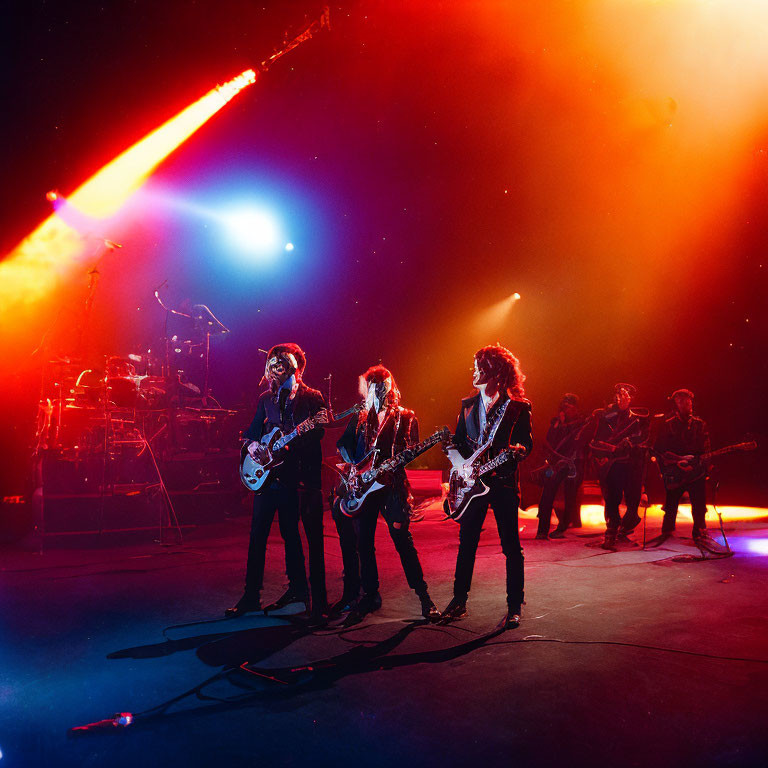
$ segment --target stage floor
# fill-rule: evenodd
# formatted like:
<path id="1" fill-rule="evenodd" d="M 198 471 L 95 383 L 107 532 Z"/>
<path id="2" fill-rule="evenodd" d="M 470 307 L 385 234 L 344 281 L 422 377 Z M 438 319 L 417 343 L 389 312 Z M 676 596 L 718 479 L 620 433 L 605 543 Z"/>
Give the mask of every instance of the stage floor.
<path id="1" fill-rule="evenodd" d="M 418 599 L 408 591 L 395 551 L 381 521 L 377 539 L 384 607 L 360 625 L 345 632 L 331 627 L 309 634 L 298 619 L 258 616 L 165 628 L 214 619 L 240 595 L 247 543 L 248 517 L 190 530 L 182 546 L 161 547 L 149 541 L 107 548 L 49 549 L 43 554 L 3 550 L 0 750 L 4 766 L 362 765 L 366 768 L 404 764 L 447 766 L 763 766 L 768 749 L 768 520 L 726 522 L 734 558 L 684 563 L 673 558 L 699 554 L 690 542 L 690 522 L 681 515 L 677 538 L 654 550 L 627 549 L 612 553 L 586 547 L 601 530 L 592 524 L 558 541 L 533 541 L 536 521 L 521 517 L 527 584 L 523 621 L 519 629 L 493 633 L 504 612 L 503 561 L 492 516 L 488 518 L 479 549 L 468 618 L 443 628 L 421 624 Z M 450 599 L 458 527 L 433 508 L 412 529 L 433 598 L 441 609 Z M 142 712 L 168 701 L 214 677 L 202 700 L 194 694 L 127 727 L 70 738 L 67 729 L 124 712 Z M 268 555 L 266 600 L 279 596 L 284 586 L 282 549 L 275 525 Z M 341 593 L 341 563 L 334 526 L 326 519 L 326 550 L 330 598 Z M 279 673 L 276 681 L 237 670 L 244 662 Z M 659 531 L 658 515 L 649 518 L 648 537 Z M 292 675 L 288 669 L 311 664 L 314 670 Z"/>

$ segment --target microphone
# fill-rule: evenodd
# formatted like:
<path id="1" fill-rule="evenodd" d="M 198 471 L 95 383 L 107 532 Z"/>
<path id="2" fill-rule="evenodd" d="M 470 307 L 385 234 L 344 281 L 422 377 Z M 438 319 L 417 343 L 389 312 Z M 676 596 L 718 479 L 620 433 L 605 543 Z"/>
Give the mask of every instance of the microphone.
<path id="1" fill-rule="evenodd" d="M 68 732 L 70 736 L 77 736 L 95 730 L 118 728 L 126 727 L 130 725 L 134 722 L 134 716 L 130 713 L 116 713 L 113 717 L 84 725 L 70 728 Z"/>
<path id="2" fill-rule="evenodd" d="M 113 250 L 116 248 L 122 248 L 123 246 L 124 245 L 120 244 L 108 239 L 103 239 L 104 244 L 108 249 Z"/>

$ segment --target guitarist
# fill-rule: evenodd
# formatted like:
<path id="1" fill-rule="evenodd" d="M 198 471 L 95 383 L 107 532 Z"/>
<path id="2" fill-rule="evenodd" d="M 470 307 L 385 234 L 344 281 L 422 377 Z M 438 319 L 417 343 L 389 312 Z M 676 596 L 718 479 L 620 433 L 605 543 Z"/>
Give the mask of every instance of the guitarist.
<path id="1" fill-rule="evenodd" d="M 699 456 L 710 451 L 710 440 L 706 423 L 700 418 L 693 415 L 693 391 L 686 389 L 678 389 L 670 397 L 674 404 L 674 414 L 663 422 L 653 446 L 652 453 L 661 464 L 662 470 L 674 468 L 665 459 L 665 453 L 670 452 L 679 456 Z M 674 534 L 679 501 L 687 491 L 691 504 L 693 521 L 692 537 L 697 544 L 713 552 L 720 553 L 724 549 L 707 533 L 705 518 L 707 509 L 706 496 L 706 480 L 710 467 L 694 461 L 690 464 L 674 462 L 678 469 L 682 482 L 676 488 L 667 488 L 664 506 L 664 515 L 661 534 L 650 543 L 658 546 Z"/>
<path id="2" fill-rule="evenodd" d="M 524 396 L 524 377 L 516 357 L 502 345 L 485 346 L 475 354 L 472 384 L 477 390 L 476 394 L 462 401 L 454 441 L 455 446 L 466 459 L 493 435 L 493 443 L 483 458 L 492 458 L 501 451 L 517 444 L 530 453 L 533 443 L 531 429 L 531 404 Z M 507 613 L 504 622 L 507 628 L 519 627 L 521 608 L 524 598 L 524 561 L 518 530 L 519 486 L 518 461 L 511 461 L 502 465 L 484 480 L 490 489 L 480 502 L 469 508 L 459 521 L 459 543 L 454 582 L 454 596 L 443 613 L 444 618 L 450 620 L 461 618 L 467 614 L 466 608 L 482 526 L 490 506 L 493 510 L 506 563 Z"/>
<path id="3" fill-rule="evenodd" d="M 334 502 L 333 515 L 339 536 L 344 570 L 344 592 L 334 611 L 350 611 L 346 623 L 353 624 L 381 606 L 378 572 L 375 551 L 375 533 L 379 513 L 384 517 L 392 540 L 399 555 L 408 584 L 419 596 L 423 616 L 432 621 L 440 619 L 440 613 L 430 598 L 417 551 L 409 528 L 411 508 L 405 469 L 400 467 L 388 480 L 390 485 L 367 500 L 359 516 L 354 519 L 346 517 L 341 511 L 339 498 Z M 373 450 L 377 451 L 374 467 L 418 442 L 418 421 L 414 412 L 400 406 L 401 396 L 391 372 L 381 364 L 368 369 L 361 378 L 361 389 L 366 398 L 365 406 L 356 419 L 352 419 L 336 445 L 344 461 L 351 464 L 358 463 Z"/>
<path id="4" fill-rule="evenodd" d="M 293 440 L 286 448 L 284 462 L 275 469 L 268 486 L 260 493 L 255 494 L 244 593 L 236 605 L 226 611 L 226 616 L 240 616 L 247 612 L 261 609 L 260 595 L 263 585 L 268 535 L 276 512 L 285 548 L 286 573 L 290 584 L 287 591 L 264 611 L 276 610 L 294 602 L 303 602 L 309 611 L 310 603 L 304 556 L 298 525 L 300 518 L 308 541 L 312 618 L 319 620 L 327 607 L 323 537 L 321 478 L 322 455 L 320 443 L 323 428 L 315 428 Z M 308 417 L 318 416 L 321 424 L 327 421 L 324 399 L 320 392 L 307 386 L 302 380 L 307 358 L 302 349 L 292 342 L 274 346 L 267 354 L 264 378 L 269 384 L 269 390 L 260 396 L 253 421 L 243 436 L 250 442 L 248 449 L 255 460 L 264 463 L 269 455 L 259 439 L 277 426 L 286 434 Z"/>
<path id="5" fill-rule="evenodd" d="M 561 399 L 557 415 L 551 420 L 544 447 L 547 463 L 538 511 L 538 521 L 537 539 L 564 538 L 566 529 L 570 526 L 576 528 L 581 528 L 579 493 L 584 475 L 586 446 L 584 440 L 584 428 L 588 420 L 580 414 L 578 395 L 567 392 Z M 563 485 L 564 509 L 562 517 L 557 509 L 558 522 L 556 527 L 550 534 L 549 527 L 556 494 L 561 484 Z"/>
<path id="6" fill-rule="evenodd" d="M 604 501 L 606 525 L 605 538 L 598 546 L 614 551 L 617 538 L 625 543 L 630 542 L 629 535 L 641 520 L 638 510 L 642 494 L 643 476 L 650 425 L 649 416 L 645 410 L 633 409 L 631 403 L 638 390 L 632 384 L 620 383 L 615 385 L 613 402 L 609 407 L 593 411 L 591 424 L 586 428 L 592 440 L 589 444 L 598 466 L 598 474 Z M 622 519 L 619 508 L 623 497 L 626 507 L 626 511 Z"/>

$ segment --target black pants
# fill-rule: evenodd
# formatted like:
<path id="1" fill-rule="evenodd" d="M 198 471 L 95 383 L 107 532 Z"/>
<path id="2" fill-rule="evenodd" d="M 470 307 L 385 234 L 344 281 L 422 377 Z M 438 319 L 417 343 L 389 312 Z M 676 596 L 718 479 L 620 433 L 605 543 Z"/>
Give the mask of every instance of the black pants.
<path id="1" fill-rule="evenodd" d="M 664 517 L 662 525 L 662 532 L 667 533 L 674 532 L 679 502 L 684 493 L 688 492 L 692 508 L 693 526 L 694 531 L 706 529 L 705 515 L 707 510 L 706 501 L 706 479 L 703 477 L 698 480 L 675 489 L 667 490 L 664 506 Z"/>
<path id="2" fill-rule="evenodd" d="M 333 516 L 339 536 L 344 573 L 344 597 L 351 599 L 359 595 L 361 589 L 366 594 L 378 592 L 379 580 L 375 549 L 375 536 L 378 518 L 380 512 L 387 523 L 390 536 L 398 553 L 409 587 L 419 595 L 427 594 L 428 589 L 418 555 L 409 528 L 410 507 L 405 490 L 388 488 L 369 498 L 360 514 L 355 518 L 350 518 L 341 513 L 338 498 L 333 506 Z"/>
<path id="3" fill-rule="evenodd" d="M 583 466 L 577 465 L 577 475 L 573 478 L 569 478 L 567 468 L 562 469 L 545 478 L 538 510 L 538 531 L 545 533 L 549 531 L 551 516 L 557 492 L 562 483 L 563 487 L 564 503 L 563 515 L 555 508 L 558 519 L 557 530 L 564 531 L 570 526 L 575 527 L 581 527 L 579 492 L 582 484 L 584 471 Z"/>
<path id="4" fill-rule="evenodd" d="M 274 518 L 277 513 L 280 532 L 285 544 L 285 566 L 290 588 L 296 594 L 302 596 L 307 595 L 308 589 L 303 549 L 298 526 L 300 511 L 299 491 L 295 488 L 274 484 L 261 494 L 254 495 L 253 511 L 247 565 L 245 590 L 247 594 L 258 595 L 263 587 L 267 541 Z M 322 531 L 322 519 L 319 525 Z"/>
<path id="5" fill-rule="evenodd" d="M 620 527 L 622 532 L 629 533 L 641 522 L 638 512 L 642 491 L 643 462 L 615 462 L 600 483 L 604 499 L 606 524 L 609 531 L 618 531 Z M 625 517 L 621 517 L 619 507 L 623 497 L 626 508 Z"/>
<path id="6" fill-rule="evenodd" d="M 312 605 L 318 607 L 325 607 L 327 602 L 323 526 L 323 499 L 321 489 L 299 489 L 299 516 L 304 529 L 308 548 L 309 570 L 309 582 L 311 593 Z"/>
<path id="7" fill-rule="evenodd" d="M 460 520 L 459 544 L 454 583 L 454 597 L 465 602 L 470 590 L 477 549 L 482 528 L 489 506 L 493 509 L 502 549 L 506 559 L 506 580 L 507 602 L 510 609 L 518 610 L 524 601 L 524 555 L 520 544 L 518 519 L 519 496 L 516 487 L 493 483 L 488 494 L 468 509 Z"/>

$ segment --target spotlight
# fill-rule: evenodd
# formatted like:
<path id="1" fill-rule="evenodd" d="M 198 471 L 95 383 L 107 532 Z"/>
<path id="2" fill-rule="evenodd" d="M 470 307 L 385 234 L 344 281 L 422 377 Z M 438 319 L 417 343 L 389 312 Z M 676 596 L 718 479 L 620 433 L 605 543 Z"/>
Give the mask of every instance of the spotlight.
<path id="1" fill-rule="evenodd" d="M 511 299 L 516 302 L 517 301 L 521 299 L 521 295 L 518 293 L 516 292 L 512 294 Z"/>
<path id="2" fill-rule="evenodd" d="M 294 245 L 292 242 L 288 242 L 287 244 L 286 242 L 285 249 L 288 253 L 289 252 L 294 250 Z"/>
<path id="3" fill-rule="evenodd" d="M 273 217 L 266 212 L 254 209 L 243 209 L 223 216 L 223 220 L 230 240 L 244 251 L 251 253 L 265 253 L 274 249 L 278 241 L 278 227 Z"/>

